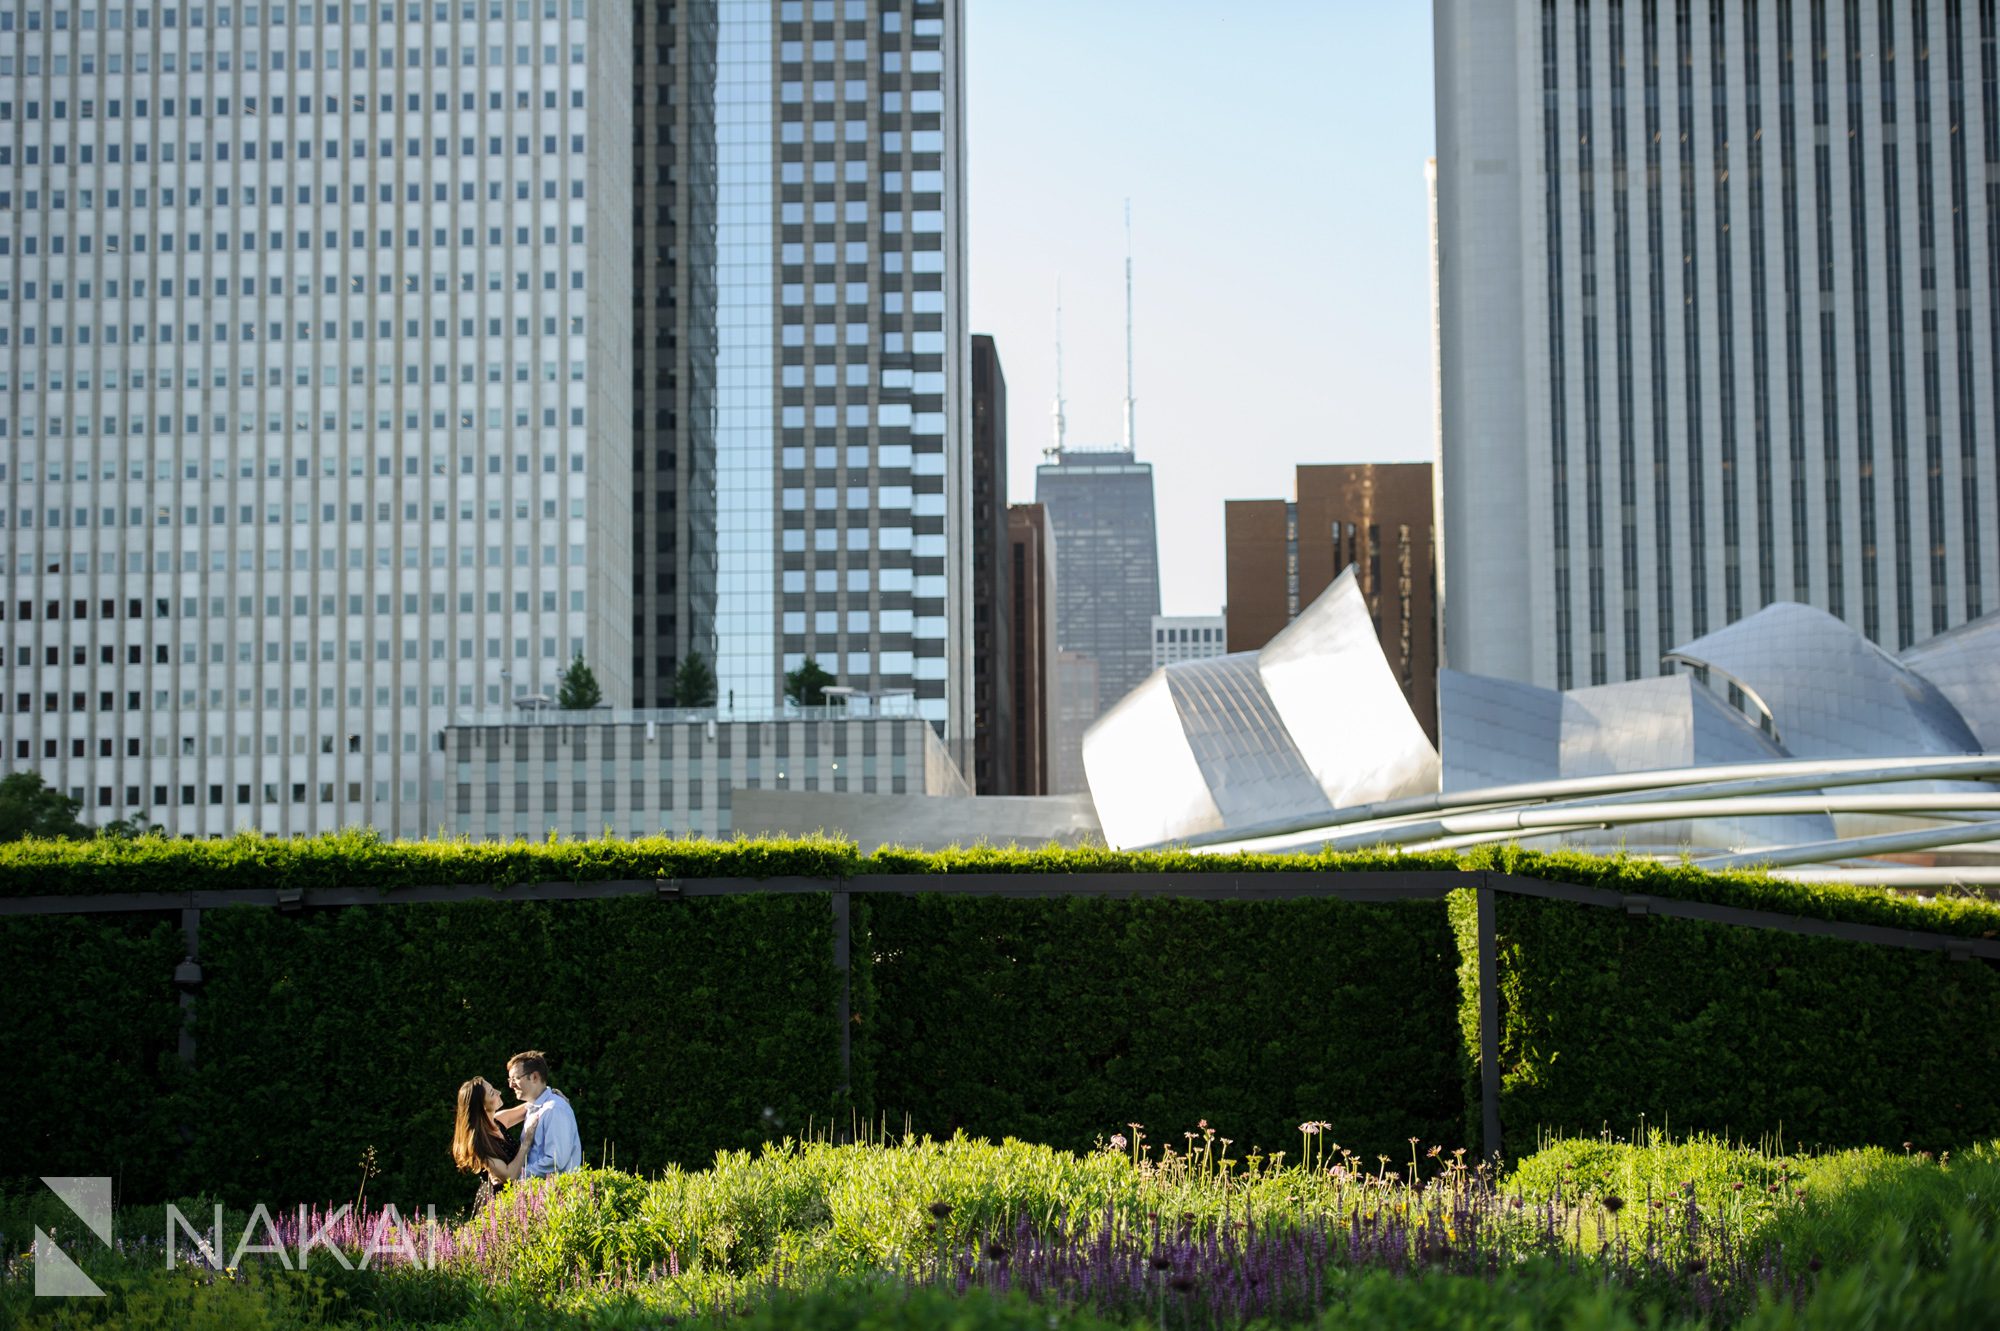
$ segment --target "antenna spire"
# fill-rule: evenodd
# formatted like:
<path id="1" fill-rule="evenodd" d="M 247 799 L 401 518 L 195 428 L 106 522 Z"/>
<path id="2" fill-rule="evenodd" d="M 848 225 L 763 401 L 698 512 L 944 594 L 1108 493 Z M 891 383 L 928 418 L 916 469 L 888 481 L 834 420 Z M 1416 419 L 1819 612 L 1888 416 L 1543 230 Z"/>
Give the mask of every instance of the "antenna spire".
<path id="1" fill-rule="evenodd" d="M 1062 315 L 1061 282 L 1058 275 L 1056 286 L 1056 333 L 1055 342 L 1056 364 L 1055 395 L 1053 409 L 1053 447 L 1046 451 L 1045 455 L 1052 456 L 1063 451 L 1066 441 L 1065 402 L 1062 383 Z"/>
<path id="2" fill-rule="evenodd" d="M 1125 262 L 1126 328 L 1126 390 L 1123 413 L 1123 442 L 1126 453 L 1135 453 L 1135 413 L 1136 403 L 1133 391 L 1133 343 L 1131 210 L 1129 196 L 1124 203 L 1126 253 Z"/>

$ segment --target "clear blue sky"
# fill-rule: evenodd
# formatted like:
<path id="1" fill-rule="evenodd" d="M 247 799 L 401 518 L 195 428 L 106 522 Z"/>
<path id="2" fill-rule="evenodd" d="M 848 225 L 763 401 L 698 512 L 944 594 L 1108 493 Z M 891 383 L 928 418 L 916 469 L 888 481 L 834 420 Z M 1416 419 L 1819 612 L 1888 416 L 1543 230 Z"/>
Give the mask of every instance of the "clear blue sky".
<path id="1" fill-rule="evenodd" d="M 995 336 L 1008 386 L 1010 499 L 1033 500 L 1033 470 L 1051 439 L 1056 279 L 1064 290 L 1064 384 L 1071 444 L 1115 443 L 1124 393 L 1122 200 L 1133 200 L 1138 455 L 1155 466 L 1165 613 L 1217 613 L 1224 597 L 1223 500 L 1290 497 L 1297 463 L 1427 460 L 1433 451 L 1426 160 L 1433 152 L 1431 4 L 1415 0 L 967 0 L 966 34 L 971 330 Z"/>

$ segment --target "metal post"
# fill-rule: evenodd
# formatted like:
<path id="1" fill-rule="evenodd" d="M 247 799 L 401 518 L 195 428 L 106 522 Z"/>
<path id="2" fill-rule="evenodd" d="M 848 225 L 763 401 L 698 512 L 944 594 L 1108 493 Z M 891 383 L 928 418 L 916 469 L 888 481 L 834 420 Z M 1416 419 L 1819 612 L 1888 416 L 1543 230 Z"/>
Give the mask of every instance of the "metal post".
<path id="1" fill-rule="evenodd" d="M 196 990 L 201 982 L 199 935 L 201 911 L 197 908 L 184 908 L 181 913 L 186 958 L 176 967 L 174 979 L 178 988 L 182 1019 L 179 1034 L 178 1054 L 183 1063 L 191 1067 L 195 1061 L 196 1045 L 193 1024 Z"/>
<path id="2" fill-rule="evenodd" d="M 1502 1156 L 1502 1134 L 1499 1103 L 1501 1084 L 1499 1061 L 1499 1002 L 1495 910 L 1495 894 L 1482 871 L 1480 886 L 1476 889 L 1480 1049 L 1480 1069 L 1483 1130 L 1483 1159 L 1497 1169 Z"/>
<path id="3" fill-rule="evenodd" d="M 836 889 L 832 893 L 833 931 L 833 963 L 837 973 L 838 996 L 836 1013 L 837 1017 L 841 1083 L 839 1089 L 843 1095 L 851 1090 L 851 963 L 850 896 L 848 892 Z"/>

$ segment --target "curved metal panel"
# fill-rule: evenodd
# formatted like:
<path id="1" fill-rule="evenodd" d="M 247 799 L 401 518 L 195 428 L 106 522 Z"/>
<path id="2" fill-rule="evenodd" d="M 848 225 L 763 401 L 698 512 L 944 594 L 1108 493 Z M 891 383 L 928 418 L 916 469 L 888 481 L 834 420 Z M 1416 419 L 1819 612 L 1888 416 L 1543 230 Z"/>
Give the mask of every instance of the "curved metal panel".
<path id="1" fill-rule="evenodd" d="M 1225 826 L 1246 825 L 1269 820 L 1332 811 L 1328 801 L 1298 751 L 1260 679 L 1255 654 L 1245 653 L 1174 664 L 1163 671 L 1182 729 Z"/>
<path id="2" fill-rule="evenodd" d="M 1441 789 L 1445 791 L 1474 790 L 1561 778 L 1564 699 L 1559 692 L 1528 684 L 1442 669 L 1440 673 L 1440 725 Z"/>
<path id="3" fill-rule="evenodd" d="M 1753 689 L 1770 710 L 1784 749 L 1799 757 L 1868 757 L 1980 752 L 1979 740 L 1940 690 L 1831 614 L 1795 602 L 1777 602 L 1729 626 L 1675 649 L 1670 655 L 1692 665 L 1708 665 Z"/>
<path id="4" fill-rule="evenodd" d="M 1226 826 L 1185 732 L 1165 671 L 1157 671 L 1100 717 L 1082 737 L 1082 759 L 1090 791 L 1107 844 L 1118 847 L 1164 842 Z"/>
<path id="5" fill-rule="evenodd" d="M 1350 566 L 1308 607 L 1256 655 L 1263 684 L 1304 762 L 1334 808 L 1438 790 L 1440 759 L 1411 710 L 1380 647 L 1374 624 Z"/>
<path id="6" fill-rule="evenodd" d="M 1992 613 L 1911 647 L 1901 654 L 1900 662 L 1935 687 L 1955 708 L 1986 751 L 2000 751 L 2000 612 Z"/>

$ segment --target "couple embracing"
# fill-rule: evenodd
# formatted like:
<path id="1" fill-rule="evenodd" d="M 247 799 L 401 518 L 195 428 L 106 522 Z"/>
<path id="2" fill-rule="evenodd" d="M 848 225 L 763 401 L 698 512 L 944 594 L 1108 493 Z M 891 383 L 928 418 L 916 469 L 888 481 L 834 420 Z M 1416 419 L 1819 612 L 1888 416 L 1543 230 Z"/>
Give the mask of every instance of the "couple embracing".
<path id="1" fill-rule="evenodd" d="M 480 1186 L 472 1208 L 476 1216 L 495 1196 L 496 1187 L 517 1179 L 543 1177 L 575 1170 L 582 1164 L 580 1137 L 574 1113 L 566 1097 L 549 1085 L 550 1069 L 546 1056 L 538 1050 L 515 1054 L 507 1063 L 507 1082 L 518 1103 L 504 1109 L 501 1092 L 478 1075 L 460 1085 L 451 1151 L 460 1169 L 480 1175 Z M 508 1134 L 518 1125 L 520 1132 L 518 1144 Z"/>

